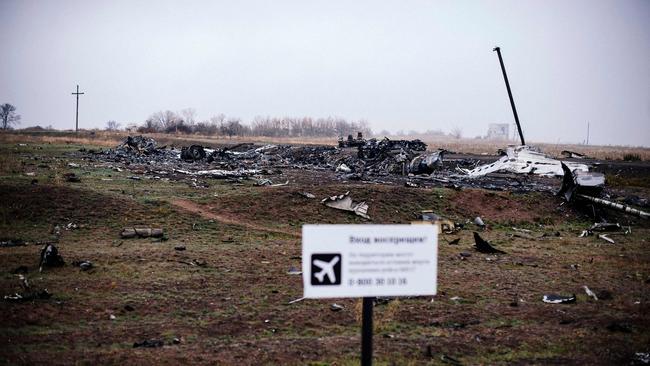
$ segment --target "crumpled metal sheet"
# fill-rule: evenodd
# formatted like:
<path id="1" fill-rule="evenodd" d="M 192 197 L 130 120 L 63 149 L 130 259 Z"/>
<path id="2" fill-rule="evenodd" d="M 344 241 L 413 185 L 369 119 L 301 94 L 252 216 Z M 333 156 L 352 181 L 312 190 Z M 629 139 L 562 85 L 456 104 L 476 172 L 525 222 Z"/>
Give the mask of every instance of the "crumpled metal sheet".
<path id="1" fill-rule="evenodd" d="M 506 171 L 519 174 L 535 174 L 543 176 L 563 176 L 564 174 L 560 161 L 549 157 L 542 153 L 537 151 L 526 145 L 520 146 L 511 146 L 506 149 L 506 155 L 495 162 L 479 166 L 471 170 L 459 168 L 460 171 L 466 174 L 470 177 L 480 177 L 498 171 Z M 585 164 L 570 162 L 565 162 L 571 171 L 578 171 L 589 172 L 589 167 Z"/>
<path id="2" fill-rule="evenodd" d="M 337 209 L 342 210 L 353 212 L 357 215 L 367 219 L 371 219 L 367 214 L 369 206 L 364 201 L 355 203 L 349 195 L 349 191 L 344 194 L 335 196 L 331 196 L 324 199 L 321 202 L 327 206 Z"/>

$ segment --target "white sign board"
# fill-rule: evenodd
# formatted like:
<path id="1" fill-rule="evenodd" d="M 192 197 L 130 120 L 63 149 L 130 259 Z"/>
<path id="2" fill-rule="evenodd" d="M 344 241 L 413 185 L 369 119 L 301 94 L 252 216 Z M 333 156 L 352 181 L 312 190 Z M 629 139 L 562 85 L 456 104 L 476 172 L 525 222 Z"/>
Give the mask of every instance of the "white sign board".
<path id="1" fill-rule="evenodd" d="M 302 231 L 302 263 L 304 290 L 304 297 L 309 298 L 399 296 L 436 295 L 437 283 L 437 227 L 433 225 L 304 225 Z"/>

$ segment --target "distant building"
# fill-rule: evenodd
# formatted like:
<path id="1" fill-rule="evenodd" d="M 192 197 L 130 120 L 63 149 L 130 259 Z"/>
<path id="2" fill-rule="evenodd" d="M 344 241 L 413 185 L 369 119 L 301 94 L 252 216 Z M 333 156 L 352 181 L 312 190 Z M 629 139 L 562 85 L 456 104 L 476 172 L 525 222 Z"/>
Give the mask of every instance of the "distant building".
<path id="1" fill-rule="evenodd" d="M 493 124 L 489 124 L 488 130 L 487 134 L 486 139 L 499 140 L 509 140 L 509 124 L 491 123 Z"/>

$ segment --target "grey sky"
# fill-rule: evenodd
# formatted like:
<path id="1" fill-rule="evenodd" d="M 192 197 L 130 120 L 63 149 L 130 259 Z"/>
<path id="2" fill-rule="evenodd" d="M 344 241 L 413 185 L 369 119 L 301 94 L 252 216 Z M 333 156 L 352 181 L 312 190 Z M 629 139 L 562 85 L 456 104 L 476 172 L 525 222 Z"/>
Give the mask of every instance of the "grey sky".
<path id="1" fill-rule="evenodd" d="M 485 135 L 488 122 L 514 122 L 494 47 L 501 47 L 526 138 L 533 141 L 579 142 L 585 139 L 587 122 L 591 122 L 591 143 L 603 144 L 650 145 L 650 1 L 304 1 L 0 1 L 0 40 L 4 48 L 0 60 L 0 103 L 13 103 L 23 117 L 22 127 L 51 124 L 57 128 L 74 128 L 74 97 L 70 94 L 78 83 L 84 92 L 80 104 L 80 127 L 103 127 L 108 120 L 140 123 L 156 110 L 196 108 L 199 120 L 220 113 L 250 121 L 255 115 L 333 117 L 368 120 L 374 130 L 417 130 L 462 128 L 464 136 Z"/>

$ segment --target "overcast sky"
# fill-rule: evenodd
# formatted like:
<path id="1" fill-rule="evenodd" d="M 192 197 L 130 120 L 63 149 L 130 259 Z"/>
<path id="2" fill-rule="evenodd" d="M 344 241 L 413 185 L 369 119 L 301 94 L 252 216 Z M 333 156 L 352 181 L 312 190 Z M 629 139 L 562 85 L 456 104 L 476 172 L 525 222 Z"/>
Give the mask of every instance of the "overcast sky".
<path id="1" fill-rule="evenodd" d="M 489 123 L 513 123 L 513 118 L 494 46 L 501 47 L 526 140 L 553 142 L 581 142 L 586 138 L 587 122 L 591 123 L 591 143 L 650 146 L 650 1 L 617 0 L 613 1 L 270 1 L 59 1 L 0 0 L 0 40 L 3 50 L 0 59 L 0 103 L 13 103 L 24 119 L 20 127 L 48 124 L 61 129 L 74 128 L 75 100 L 71 94 L 78 83 L 85 94 L 80 99 L 80 128 L 104 127 L 108 120 L 142 123 L 154 111 L 194 107 L 200 120 L 221 113 L 248 121 L 257 116 L 340 116 L 351 120 L 366 119 L 375 131 L 420 130 L 461 128 L 465 137 L 485 135 Z"/>

